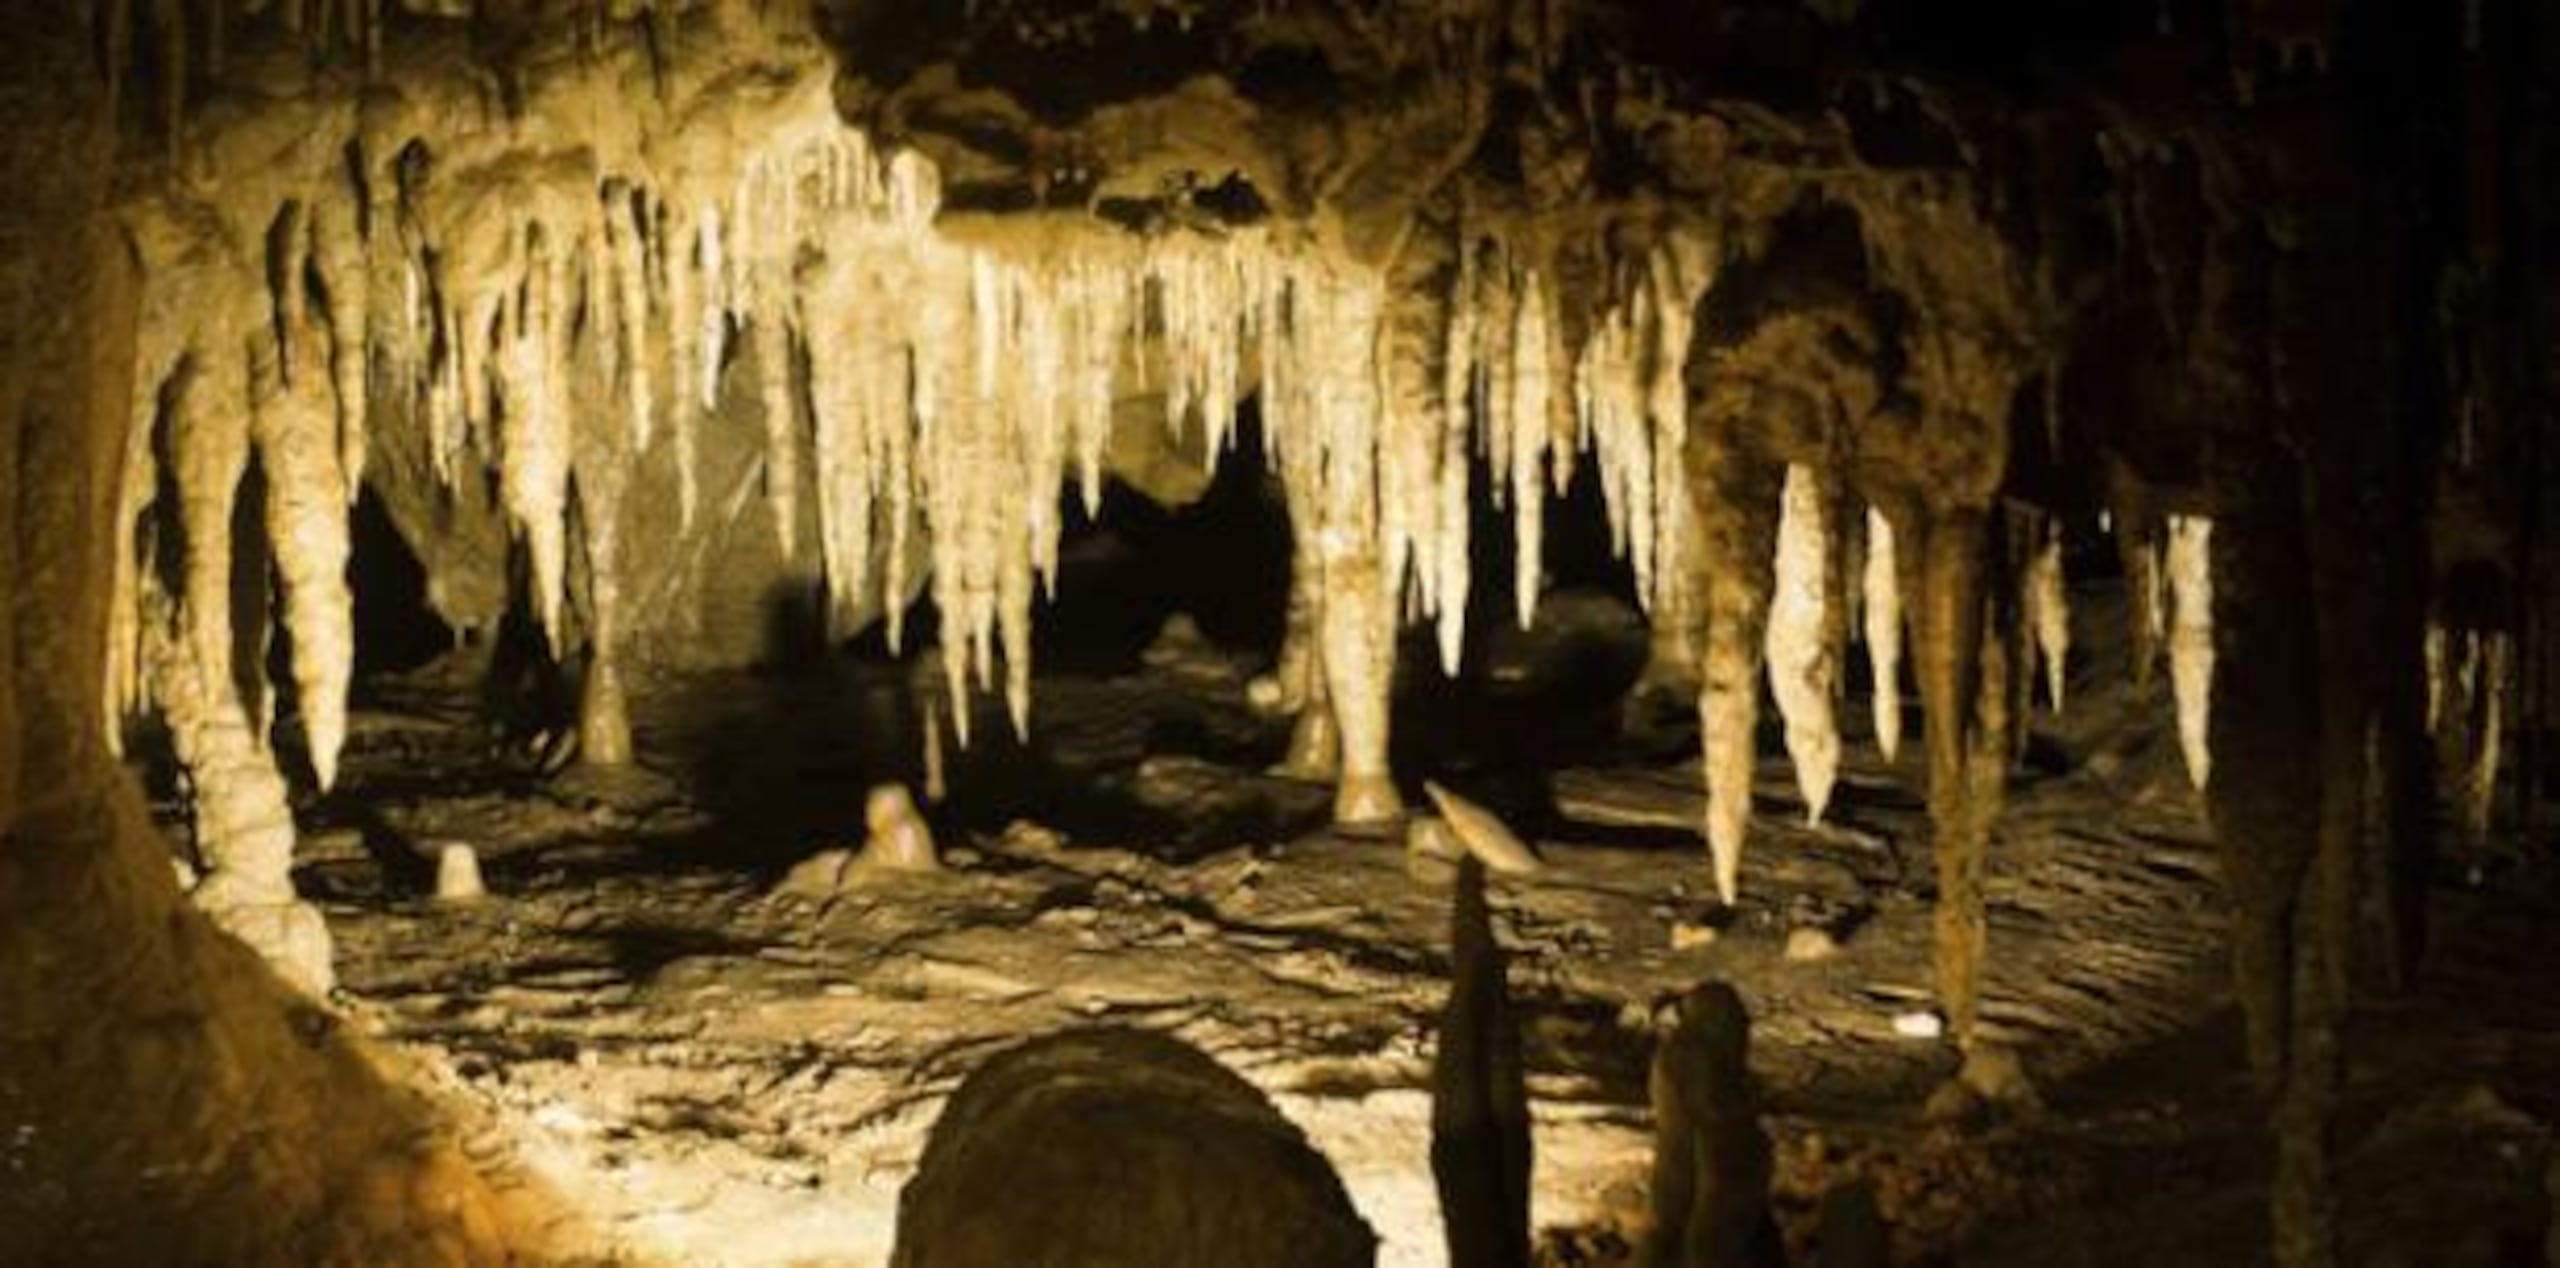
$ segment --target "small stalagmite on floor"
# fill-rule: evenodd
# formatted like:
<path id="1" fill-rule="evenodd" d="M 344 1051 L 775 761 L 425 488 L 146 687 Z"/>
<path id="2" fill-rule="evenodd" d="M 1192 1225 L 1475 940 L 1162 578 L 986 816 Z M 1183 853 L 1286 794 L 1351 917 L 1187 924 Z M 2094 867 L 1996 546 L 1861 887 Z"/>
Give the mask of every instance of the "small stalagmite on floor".
<path id="1" fill-rule="evenodd" d="M 1657 1046 L 1649 1081 L 1655 1121 L 1654 1220 L 1636 1259 L 1641 1268 L 1783 1268 L 1787 1259 L 1767 1200 L 1774 1165 L 1772 1141 L 1760 1122 L 1758 1099 L 1748 1069 L 1750 1017 L 1737 991 L 1723 982 L 1707 982 L 1692 989 L 1676 1003 L 1671 1025 Z"/>

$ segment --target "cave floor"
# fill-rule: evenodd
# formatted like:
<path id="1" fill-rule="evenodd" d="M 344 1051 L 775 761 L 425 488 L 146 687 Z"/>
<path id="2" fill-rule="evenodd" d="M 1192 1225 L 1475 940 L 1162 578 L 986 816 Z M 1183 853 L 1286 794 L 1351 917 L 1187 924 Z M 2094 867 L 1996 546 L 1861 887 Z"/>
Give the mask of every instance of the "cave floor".
<path id="1" fill-rule="evenodd" d="M 1242 667 L 1200 654 L 1043 678 L 1029 745 L 987 710 L 934 818 L 949 870 L 803 893 L 783 881 L 794 861 L 859 842 L 863 785 L 914 769 L 912 691 L 888 667 L 670 680 L 641 709 L 639 770 L 554 774 L 477 723 L 473 692 L 432 671 L 367 685 L 338 795 L 307 806 L 302 887 L 328 914 L 350 1013 L 461 1109 L 477 1161 L 576 1212 L 549 1240 L 600 1261 L 714 1265 L 884 1264 L 899 1190 L 945 1095 L 975 1062 L 1011 1041 L 1064 1026 L 1111 1022 L 1173 1031 L 1248 1075 L 1331 1157 L 1396 1265 L 1442 1262 L 1427 1153 L 1429 1055 L 1446 968 L 1447 877 L 1409 871 L 1400 846 L 1327 831 L 1328 790 L 1263 774 L 1285 729 L 1246 708 Z M 1536 1218 L 1548 1263 L 1616 1263 L 1615 1233 L 1642 1208 L 1650 1145 L 1643 1089 L 1651 1002 L 1705 975 L 1734 981 L 1756 1016 L 1754 1059 L 1779 1144 L 1781 1219 L 1801 1244 L 1818 1193 L 1845 1174 L 1872 1175 L 1905 1263 L 2250 1263 L 2263 1240 L 2257 1139 L 2224 980 L 2213 857 L 2159 694 L 2097 687 L 2060 720 L 2042 713 L 1994 849 L 1985 1031 L 2020 1051 L 2046 1107 L 1959 1129 L 1923 1124 L 1917 1107 L 1955 1068 L 1949 1044 L 1897 1034 L 1896 1017 L 1928 1010 L 1928 835 L 1911 750 L 1890 767 L 1855 729 L 1828 822 L 1806 827 L 1788 766 L 1767 737 L 1740 909 L 1711 918 L 1695 768 L 1671 747 L 1589 743 L 1531 697 L 1399 705 L 1407 776 L 1435 775 L 1507 812 L 1548 859 L 1543 875 L 1495 884 L 1496 918 L 1524 1022 L 1537 1116 Z M 2560 1009 L 2523 959 L 2554 904 L 2503 889 L 2447 892 L 2443 954 L 2418 999 L 2364 1019 L 2344 1149 L 2352 1234 L 2441 1250 L 2452 1230 L 2536 1228 L 2542 1143 L 2560 1081 Z M 492 897 L 472 905 L 434 902 L 425 853 L 444 840 L 478 849 Z M 1827 959 L 1786 954 L 1810 927 L 1834 935 Z M 1578 765 L 1524 744 L 1525 734 L 1592 755 Z"/>

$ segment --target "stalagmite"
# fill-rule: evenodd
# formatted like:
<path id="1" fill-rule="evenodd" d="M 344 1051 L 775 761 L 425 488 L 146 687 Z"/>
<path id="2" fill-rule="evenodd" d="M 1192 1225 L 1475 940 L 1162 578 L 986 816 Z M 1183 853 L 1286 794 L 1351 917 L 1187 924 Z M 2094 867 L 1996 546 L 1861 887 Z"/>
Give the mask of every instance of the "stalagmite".
<path id="1" fill-rule="evenodd" d="M 189 777 L 196 844 L 204 867 L 192 897 L 210 918 L 266 957 L 288 981 L 317 998 L 334 987 L 329 933 L 317 910 L 298 900 L 289 877 L 295 832 L 283 779 L 251 728 L 227 672 L 212 672 L 191 647 L 182 603 L 147 581 L 142 620 L 147 631 L 145 657 L 152 696 L 159 701 L 179 763 Z"/>
<path id="2" fill-rule="evenodd" d="M 2057 716 L 2064 708 L 2067 660 L 2071 639 L 2061 534 L 2055 525 L 2034 552 L 2027 567 L 2024 603 L 2026 618 L 2032 630 L 2037 657 L 2041 663 L 2049 704 Z"/>
<path id="3" fill-rule="evenodd" d="M 1774 589 L 1766 622 L 1766 663 L 1773 697 L 1785 725 L 1785 741 L 1806 807 L 1808 823 L 1820 823 L 1836 781 L 1841 745 L 1834 710 L 1838 671 L 1826 634 L 1831 552 L 1821 477 L 1810 467 L 1790 464 L 1784 482 L 1774 561 Z"/>
<path id="4" fill-rule="evenodd" d="M 488 897 L 476 848 L 464 842 L 444 842 L 435 850 L 436 872 L 434 896 L 440 903 L 473 903 Z"/>
<path id="5" fill-rule="evenodd" d="M 2193 786 L 2200 791 L 2209 786 L 2211 769 L 2209 723 L 2215 654 L 2213 626 L 2214 592 L 2211 561 L 2212 520 L 2172 515 L 2169 519 L 2165 577 L 2169 595 L 2168 642 L 2182 749 Z"/>
<path id="6" fill-rule="evenodd" d="M 1867 539 L 1862 581 L 1863 596 L 1864 641 L 1871 669 L 1873 723 L 1879 747 L 1888 761 L 1896 759 L 1902 730 L 1902 705 L 1899 681 L 1903 634 L 1903 621 L 1896 548 L 1892 525 L 1879 510 L 1869 508 L 1866 515 Z"/>
<path id="7" fill-rule="evenodd" d="M 334 786 L 346 724 L 346 699 L 354 664 L 353 600 L 345 577 L 350 554 L 346 482 L 340 463 L 339 426 L 331 379 L 307 355 L 296 374 L 283 375 L 261 355 L 253 375 L 256 404 L 253 433 L 260 465 L 266 477 L 265 524 L 282 584 L 285 625 L 292 637 L 292 669 L 313 772 L 323 792 Z M 319 333 L 306 317 L 293 339 L 309 350 Z"/>

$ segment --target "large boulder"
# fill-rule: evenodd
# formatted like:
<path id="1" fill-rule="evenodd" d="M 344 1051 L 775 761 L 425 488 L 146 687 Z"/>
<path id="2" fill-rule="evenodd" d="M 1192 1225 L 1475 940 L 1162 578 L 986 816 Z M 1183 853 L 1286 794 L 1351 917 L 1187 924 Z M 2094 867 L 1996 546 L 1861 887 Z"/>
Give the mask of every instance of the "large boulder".
<path id="1" fill-rule="evenodd" d="M 932 1130 L 918 1172 L 902 1193 L 893 1268 L 1319 1268 L 1374 1264 L 1377 1239 L 1352 1206 L 1332 1167 L 1257 1089 L 1201 1052 L 1169 1037 L 1126 1029 L 1092 1029 L 1037 1038 L 990 1059 L 961 1085 Z"/>

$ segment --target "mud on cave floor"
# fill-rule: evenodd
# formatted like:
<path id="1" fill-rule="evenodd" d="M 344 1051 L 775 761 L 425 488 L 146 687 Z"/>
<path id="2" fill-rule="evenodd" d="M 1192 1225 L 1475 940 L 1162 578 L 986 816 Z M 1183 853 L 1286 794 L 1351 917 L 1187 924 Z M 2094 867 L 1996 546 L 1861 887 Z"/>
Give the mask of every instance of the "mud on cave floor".
<path id="1" fill-rule="evenodd" d="M 1286 730 L 1246 708 L 1242 667 L 1194 655 L 1119 674 L 1044 677 L 1027 747 L 988 710 L 935 818 L 947 874 L 871 880 L 826 899 L 778 890 L 789 865 L 824 848 L 858 846 L 864 784 L 914 775 L 912 694 L 902 671 L 848 666 L 800 676 L 710 675 L 669 684 L 640 713 L 641 770 L 545 777 L 475 724 L 473 691 L 433 671 L 371 684 L 351 735 L 342 792 L 310 807 L 300 884 L 327 912 L 354 1021 L 411 1058 L 465 1115 L 481 1165 L 557 1192 L 584 1223 L 553 1238 L 615 1263 L 876 1265 L 886 1261 L 897 1197 L 944 1097 L 978 1060 L 1015 1040 L 1064 1026 L 1107 1021 L 1173 1031 L 1262 1085 L 1332 1159 L 1397 1266 L 1443 1260 L 1428 1158 L 1430 1048 L 1445 990 L 1446 880 L 1408 874 L 1400 847 L 1326 830 L 1329 790 L 1263 774 Z M 1642 1208 L 1651 1147 L 1643 1090 L 1651 1003 L 1709 974 L 1735 982 L 1755 1013 L 1755 1062 L 1779 1144 L 1779 1213 L 1802 1250 L 1819 1193 L 1846 1175 L 1873 1177 L 1904 1263 L 2232 1263 L 2261 1258 L 2258 1144 L 2225 989 L 2213 856 L 2159 699 L 2095 684 L 2058 720 L 2040 712 L 2035 756 L 2017 777 L 1993 857 L 1986 1033 L 2019 1048 L 2048 1109 L 1965 1131 L 1923 1125 L 1916 1108 L 1955 1066 L 1947 1044 L 1898 1035 L 1895 1016 L 1929 1008 L 1929 839 L 1909 750 L 1894 770 L 1856 733 L 1827 823 L 1806 827 L 1786 763 L 1765 740 L 1741 908 L 1711 920 L 1694 761 L 1598 743 L 1534 698 L 1400 704 L 1405 776 L 1440 778 L 1510 814 L 1550 861 L 1542 877 L 1497 884 L 1496 913 L 1524 1023 L 1537 1114 L 1535 1212 L 1546 1263 L 1613 1263 Z M 2348 1211 L 2415 1247 L 2448 1245 L 2429 1219 L 2467 1229 L 2529 1227 L 2560 1058 L 2560 1008 L 2519 973 L 2552 904 L 2450 893 L 2443 955 L 2424 1000 L 2371 1019 L 2342 1133 L 2347 1182 L 2383 1191 Z M 436 904 L 424 851 L 449 839 L 479 850 L 492 898 L 472 905 Z M 1828 959 L 1790 959 L 1789 934 L 1816 926 L 1837 939 Z M 1531 778 L 1539 734 L 1591 757 Z"/>

